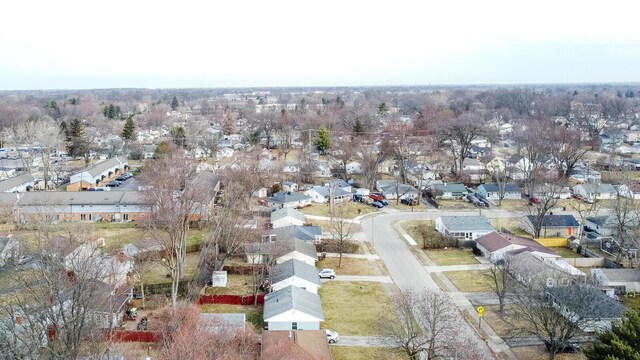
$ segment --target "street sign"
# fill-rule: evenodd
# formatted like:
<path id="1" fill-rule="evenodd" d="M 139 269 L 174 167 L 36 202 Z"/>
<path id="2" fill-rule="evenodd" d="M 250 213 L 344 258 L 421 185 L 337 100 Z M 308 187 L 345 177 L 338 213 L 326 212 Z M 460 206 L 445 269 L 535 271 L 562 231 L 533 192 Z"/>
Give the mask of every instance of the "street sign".
<path id="1" fill-rule="evenodd" d="M 484 316 L 483 315 L 484 308 L 481 306 L 480 305 L 477 309 L 478 315 L 480 317 Z"/>

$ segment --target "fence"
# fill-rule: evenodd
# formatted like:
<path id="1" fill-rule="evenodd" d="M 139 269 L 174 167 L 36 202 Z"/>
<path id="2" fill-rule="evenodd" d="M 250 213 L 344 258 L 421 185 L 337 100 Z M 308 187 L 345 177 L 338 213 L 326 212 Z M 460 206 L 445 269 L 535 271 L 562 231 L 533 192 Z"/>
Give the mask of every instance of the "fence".
<path id="1" fill-rule="evenodd" d="M 210 304 L 216 304 L 239 305 L 254 305 L 254 295 L 247 295 L 243 296 L 239 295 L 201 295 L 198 299 L 196 303 L 197 305 Z M 264 295 L 260 294 L 261 295 L 257 295 L 257 304 L 264 304 Z"/>
<path id="2" fill-rule="evenodd" d="M 110 331 L 106 330 L 104 334 L 105 340 L 110 340 L 116 342 L 141 342 L 143 343 L 158 342 L 162 340 L 162 335 L 160 332 L 144 331 L 117 330 Z"/>
<path id="3" fill-rule="evenodd" d="M 600 267 L 604 266 L 605 260 L 600 257 L 591 257 L 589 258 L 562 258 L 562 260 L 566 262 L 575 267 L 583 267 L 585 268 Z"/>
<path id="4" fill-rule="evenodd" d="M 546 247 L 566 247 L 570 244 L 569 243 L 568 239 L 559 237 L 544 237 L 546 238 L 542 238 L 534 239 L 534 240 L 539 243 Z"/>

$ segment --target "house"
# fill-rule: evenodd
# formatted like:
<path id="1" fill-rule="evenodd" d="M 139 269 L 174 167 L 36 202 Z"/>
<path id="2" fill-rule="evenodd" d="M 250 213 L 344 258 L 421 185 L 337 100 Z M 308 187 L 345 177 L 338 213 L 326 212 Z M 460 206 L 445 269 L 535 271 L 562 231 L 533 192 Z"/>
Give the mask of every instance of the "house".
<path id="1" fill-rule="evenodd" d="M 57 258 L 64 263 L 65 267 L 68 271 L 76 271 L 80 268 L 86 269 L 89 266 L 85 265 L 93 258 L 98 256 L 99 251 L 94 244 L 82 243 L 71 238 L 58 235 L 50 239 L 43 250 L 43 256 L 52 256 Z"/>
<path id="2" fill-rule="evenodd" d="M 97 321 L 98 319 L 98 325 L 105 329 L 115 328 L 122 325 L 127 305 L 133 298 L 133 289 L 127 286 L 115 287 L 104 282 L 96 280 L 94 292 L 96 299 L 92 303 L 92 307 L 88 310 Z"/>
<path id="3" fill-rule="evenodd" d="M 340 188 L 351 194 L 353 186 L 344 180 L 338 178 L 334 178 L 329 181 L 329 184 L 325 184 L 325 186 L 332 186 Z"/>
<path id="4" fill-rule="evenodd" d="M 610 215 L 604 215 L 600 216 L 590 216 L 585 218 L 585 222 L 584 226 L 587 231 L 596 233 L 598 237 L 601 236 L 612 236 L 616 231 L 615 221 L 615 217 Z"/>
<path id="5" fill-rule="evenodd" d="M 441 216 L 436 219 L 435 226 L 436 230 L 441 234 L 447 237 L 451 237 L 456 239 L 460 242 L 468 243 L 482 236 L 495 231 L 495 228 L 491 225 L 486 217 L 482 216 Z"/>
<path id="6" fill-rule="evenodd" d="M 296 192 L 299 190 L 299 187 L 297 183 L 290 181 L 284 181 L 282 185 L 282 189 L 283 191 Z"/>
<path id="7" fill-rule="evenodd" d="M 633 245 L 624 247 L 621 244 L 620 240 L 614 237 L 606 237 L 601 239 L 600 250 L 606 253 L 611 255 L 616 256 L 620 253 L 623 253 L 622 259 L 637 259 L 639 254 L 639 249 Z"/>
<path id="8" fill-rule="evenodd" d="M 292 225 L 275 228 L 270 231 L 270 238 L 276 241 L 283 239 L 297 239 L 314 243 L 319 243 L 322 238 L 322 230 L 320 226 L 301 226 Z"/>
<path id="9" fill-rule="evenodd" d="M 296 259 L 304 262 L 314 267 L 317 260 L 317 251 L 313 242 L 296 239 L 289 239 L 275 240 L 278 245 L 278 256 L 276 259 L 276 263 L 282 263 L 291 259 Z"/>
<path id="10" fill-rule="evenodd" d="M 97 187 L 107 183 L 124 172 L 128 169 L 128 161 L 123 157 L 108 159 L 100 163 L 71 175 L 69 184 L 67 186 L 66 191 L 79 191 Z"/>
<path id="11" fill-rule="evenodd" d="M 359 162 L 355 161 L 351 161 L 346 164 L 346 173 L 349 174 L 361 174 L 363 173 L 362 164 Z"/>
<path id="12" fill-rule="evenodd" d="M 599 287 L 613 288 L 618 296 L 626 293 L 636 293 L 640 292 L 640 269 L 611 269 L 603 268 L 601 269 L 592 269 L 591 272 L 592 278 Z"/>
<path id="13" fill-rule="evenodd" d="M 533 191 L 532 198 L 537 198 L 548 199 L 552 198 L 557 199 L 568 199 L 572 197 L 572 193 L 570 188 L 565 186 L 566 187 L 560 187 L 549 184 L 542 184 L 535 187 Z"/>
<path id="14" fill-rule="evenodd" d="M 270 330 L 262 332 L 261 351 L 261 360 L 331 360 L 332 356 L 327 339 L 326 331 L 322 330 L 288 331 L 275 331 Z"/>
<path id="15" fill-rule="evenodd" d="M 403 199 L 410 198 L 414 199 L 418 198 L 420 194 L 418 190 L 412 186 L 408 184 L 403 184 L 394 182 L 394 183 L 381 186 L 379 190 L 384 197 L 389 200 Z"/>
<path id="16" fill-rule="evenodd" d="M 257 189 L 252 192 L 252 197 L 259 198 L 259 199 L 266 198 L 268 193 L 268 189 L 264 187 Z"/>
<path id="17" fill-rule="evenodd" d="M 24 192 L 29 191 L 34 188 L 35 182 L 34 177 L 30 173 L 26 173 L 8 179 L 0 181 L 0 192 L 6 192 L 10 193 L 15 192 Z"/>
<path id="18" fill-rule="evenodd" d="M 272 212 L 271 211 L 270 220 L 272 228 L 278 228 L 292 225 L 301 226 L 305 224 L 305 217 L 303 213 L 295 209 L 289 207 L 285 207 Z"/>
<path id="19" fill-rule="evenodd" d="M 494 263 L 500 263 L 505 257 L 507 253 L 516 250 L 526 251 L 544 257 L 554 257 L 558 258 L 561 257 L 551 250 L 532 239 L 518 236 L 506 233 L 499 233 L 495 231 L 482 236 L 476 239 L 476 247 L 484 256 Z"/>
<path id="20" fill-rule="evenodd" d="M 477 194 L 481 197 L 488 200 L 499 201 L 500 197 L 501 188 L 504 189 L 504 194 L 503 199 L 508 200 L 521 200 L 521 193 L 519 188 L 516 184 L 512 183 L 501 184 L 495 183 L 490 183 L 488 184 L 482 184 L 478 186 L 477 190 Z"/>
<path id="21" fill-rule="evenodd" d="M 18 241 L 10 234 L 5 236 L 0 236 L 0 267 L 4 267 L 9 260 L 15 259 L 18 253 L 19 245 Z"/>
<path id="22" fill-rule="evenodd" d="M 324 160 L 316 160 L 314 164 L 315 171 L 314 172 L 314 177 L 317 177 L 328 178 L 332 176 L 331 167 L 328 161 Z"/>
<path id="23" fill-rule="evenodd" d="M 466 187 L 462 184 L 457 183 L 453 184 L 448 184 L 446 183 L 441 185 L 433 185 L 431 192 L 435 199 L 451 200 L 452 199 L 461 199 L 468 194 Z"/>
<path id="24" fill-rule="evenodd" d="M 628 183 L 630 184 L 625 184 L 618 186 L 617 191 L 618 196 L 621 196 L 630 199 L 640 199 L 640 183 Z"/>
<path id="25" fill-rule="evenodd" d="M 511 273 L 518 281 L 526 285 L 539 289 L 560 286 L 568 286 L 573 284 L 584 283 L 586 280 L 586 274 L 564 261 L 559 259 L 558 255 L 552 255 L 540 252 L 531 252 L 523 249 L 519 249 L 506 254 Z"/>
<path id="26" fill-rule="evenodd" d="M 311 205 L 311 198 L 303 193 L 288 191 L 278 191 L 271 196 L 268 200 L 268 206 L 272 208 L 281 208 L 285 207 L 298 208 L 306 207 Z"/>
<path id="27" fill-rule="evenodd" d="M 311 292 L 295 286 L 290 285 L 277 291 L 265 295 L 263 320 L 267 325 L 268 330 L 320 330 L 320 322 L 325 321 L 319 296 Z"/>
<path id="28" fill-rule="evenodd" d="M 271 287 L 271 291 L 277 291 L 288 286 L 292 285 L 307 291 L 317 294 L 320 284 L 318 273 L 318 269 L 314 266 L 308 264 L 296 259 L 291 259 L 273 266 L 270 275 Z"/>
<path id="29" fill-rule="evenodd" d="M 591 203 L 595 200 L 604 200 L 615 199 L 617 195 L 617 192 L 613 185 L 604 183 L 596 184 L 587 183 L 585 184 L 579 184 L 573 187 L 573 193 L 579 198 L 587 202 Z"/>
<path id="30" fill-rule="evenodd" d="M 161 251 L 165 248 L 157 239 L 149 238 L 141 238 L 123 246 L 122 254 L 129 257 L 134 258 L 150 258 L 157 257 Z"/>
<path id="31" fill-rule="evenodd" d="M 546 297 L 563 316 L 578 324 L 582 331 L 588 332 L 605 331 L 611 328 L 612 321 L 619 320 L 626 309 L 624 305 L 611 298 L 595 287 L 581 284 L 565 287 L 550 287 L 545 290 Z"/>
<path id="32" fill-rule="evenodd" d="M 485 173 L 485 165 L 476 159 L 465 158 L 462 163 L 462 171 L 468 178 L 471 182 L 476 183 L 484 181 Z"/>
<path id="33" fill-rule="evenodd" d="M 299 173 L 301 169 L 298 161 L 289 160 L 289 161 L 284 162 L 282 171 L 285 173 Z"/>
<path id="34" fill-rule="evenodd" d="M 336 203 L 351 201 L 352 197 L 352 194 L 337 186 L 332 188 L 327 186 L 314 186 L 314 187 L 304 192 L 305 195 L 311 198 L 312 201 L 316 203 L 328 203 L 331 196 L 333 198 L 333 202 Z"/>
<path id="35" fill-rule="evenodd" d="M 542 225 L 540 229 L 540 237 L 562 237 L 566 238 L 579 233 L 580 224 L 573 215 L 545 215 L 542 221 Z M 521 219 L 520 228 L 531 235 L 535 235 L 534 224 L 537 220 L 536 216 L 532 215 L 527 215 Z"/>

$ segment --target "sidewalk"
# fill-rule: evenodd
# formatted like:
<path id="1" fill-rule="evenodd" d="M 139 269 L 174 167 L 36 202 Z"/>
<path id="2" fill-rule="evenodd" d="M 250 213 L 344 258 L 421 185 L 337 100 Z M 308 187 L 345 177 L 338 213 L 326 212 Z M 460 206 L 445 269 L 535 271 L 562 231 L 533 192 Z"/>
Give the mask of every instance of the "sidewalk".
<path id="1" fill-rule="evenodd" d="M 416 241 L 405 231 L 404 230 L 398 223 L 400 223 L 403 221 L 397 221 L 399 222 L 394 222 L 392 225 L 395 230 L 407 241 L 409 245 L 413 246 L 417 246 L 418 245 Z"/>

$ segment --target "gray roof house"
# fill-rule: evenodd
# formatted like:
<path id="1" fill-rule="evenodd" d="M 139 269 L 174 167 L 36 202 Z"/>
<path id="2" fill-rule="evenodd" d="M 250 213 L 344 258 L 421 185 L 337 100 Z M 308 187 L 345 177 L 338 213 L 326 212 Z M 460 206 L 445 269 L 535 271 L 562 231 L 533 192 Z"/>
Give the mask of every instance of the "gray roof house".
<path id="1" fill-rule="evenodd" d="M 432 186 L 432 193 L 435 199 L 443 199 L 447 200 L 452 199 L 459 199 L 464 197 L 468 192 L 465 185 L 457 183 L 452 184 L 448 184 L 439 184 Z"/>
<path id="2" fill-rule="evenodd" d="M 290 238 L 288 239 L 276 240 L 278 248 L 278 254 L 280 254 L 276 260 L 277 263 L 281 263 L 291 259 L 297 259 L 314 266 L 317 259 L 317 251 L 315 245 L 310 241 L 306 241 L 298 239 Z"/>
<path id="3" fill-rule="evenodd" d="M 267 324 L 268 330 L 320 330 L 320 321 L 325 321 L 319 296 L 313 293 L 291 285 L 266 295 L 265 298 L 263 319 Z"/>
<path id="4" fill-rule="evenodd" d="M 590 231 L 594 232 L 600 236 L 610 236 L 614 233 L 615 229 L 615 220 L 613 216 L 607 215 L 603 215 L 599 216 L 590 216 L 585 218 L 585 222 L 584 226 Z"/>
<path id="5" fill-rule="evenodd" d="M 499 200 L 501 190 L 499 184 L 495 183 L 490 183 L 486 184 L 482 184 L 478 186 L 477 193 L 482 198 L 490 200 Z M 503 199 L 512 200 L 517 200 L 521 199 L 521 193 L 519 188 L 516 184 L 512 183 L 504 184 L 504 194 Z"/>
<path id="6" fill-rule="evenodd" d="M 592 269 L 591 272 L 592 277 L 599 286 L 604 287 L 614 288 L 616 294 L 624 294 L 628 292 L 632 292 L 635 293 L 640 292 L 640 269 L 610 269 L 602 268 L 600 269 Z"/>
<path id="7" fill-rule="evenodd" d="M 352 193 L 338 186 L 331 189 L 327 186 L 315 186 L 310 189 L 305 191 L 304 194 L 309 197 L 310 197 L 313 202 L 320 203 L 327 203 L 329 200 L 332 190 L 333 194 L 334 203 L 349 201 L 352 199 Z"/>
<path id="8" fill-rule="evenodd" d="M 316 294 L 320 285 L 318 273 L 318 269 L 314 266 L 308 264 L 296 259 L 291 259 L 273 266 L 270 274 L 271 286 L 271 291 L 276 291 L 291 285 L 298 287 Z"/>
<path id="9" fill-rule="evenodd" d="M 24 192 L 30 190 L 34 185 L 34 177 L 30 173 L 26 173 L 8 179 L 6 180 L 0 181 L 0 192 Z"/>
<path id="10" fill-rule="evenodd" d="M 583 184 L 579 184 L 573 187 L 573 191 L 576 196 L 585 201 L 589 202 L 593 202 L 594 200 L 611 199 L 615 199 L 617 196 L 617 192 L 613 185 L 604 183 L 594 184 L 588 183 Z"/>
<path id="11" fill-rule="evenodd" d="M 516 279 L 526 285 L 540 289 L 550 287 L 563 286 L 567 286 L 578 283 L 584 283 L 586 279 L 586 274 L 566 262 L 551 254 L 540 252 L 531 252 L 524 249 L 520 249 L 506 253 L 506 258 L 509 260 L 511 272 Z"/>
<path id="12" fill-rule="evenodd" d="M 287 226 L 275 228 L 270 231 L 270 236 L 275 236 L 275 240 L 286 239 L 290 238 L 297 239 L 310 242 L 319 242 L 322 237 L 322 231 L 320 226 L 297 226 L 293 225 L 291 226 Z"/>
<path id="13" fill-rule="evenodd" d="M 619 320 L 626 309 L 625 306 L 608 296 L 598 289 L 594 287 L 586 285 L 573 285 L 575 286 L 546 288 L 545 292 L 547 297 L 563 316 L 575 322 L 584 332 L 593 332 L 599 330 L 606 330 L 610 329 L 612 320 Z"/>
<path id="14" fill-rule="evenodd" d="M 303 193 L 287 191 L 278 191 L 271 196 L 268 200 L 268 205 L 273 208 L 281 208 L 286 207 L 299 208 L 311 205 L 311 198 Z"/>
<path id="15" fill-rule="evenodd" d="M 473 241 L 481 236 L 485 235 L 496 230 L 489 222 L 487 218 L 483 216 L 441 216 L 436 219 L 435 226 L 436 230 L 441 234 L 445 236 L 454 238 L 461 242 L 465 242 L 469 245 L 475 245 L 467 242 Z"/>
<path id="16" fill-rule="evenodd" d="M 577 234 L 579 231 L 580 224 L 573 215 L 545 215 L 542 221 L 542 226 L 540 230 L 540 237 L 568 237 Z M 532 235 L 535 235 L 534 228 L 534 224 L 536 221 L 536 216 L 532 215 L 528 215 L 521 218 L 520 226 L 523 230 Z"/>
<path id="17" fill-rule="evenodd" d="M 272 228 L 276 228 L 293 225 L 297 225 L 300 226 L 306 224 L 305 215 L 301 212 L 293 208 L 285 207 L 272 212 L 271 211 L 270 220 Z"/>

